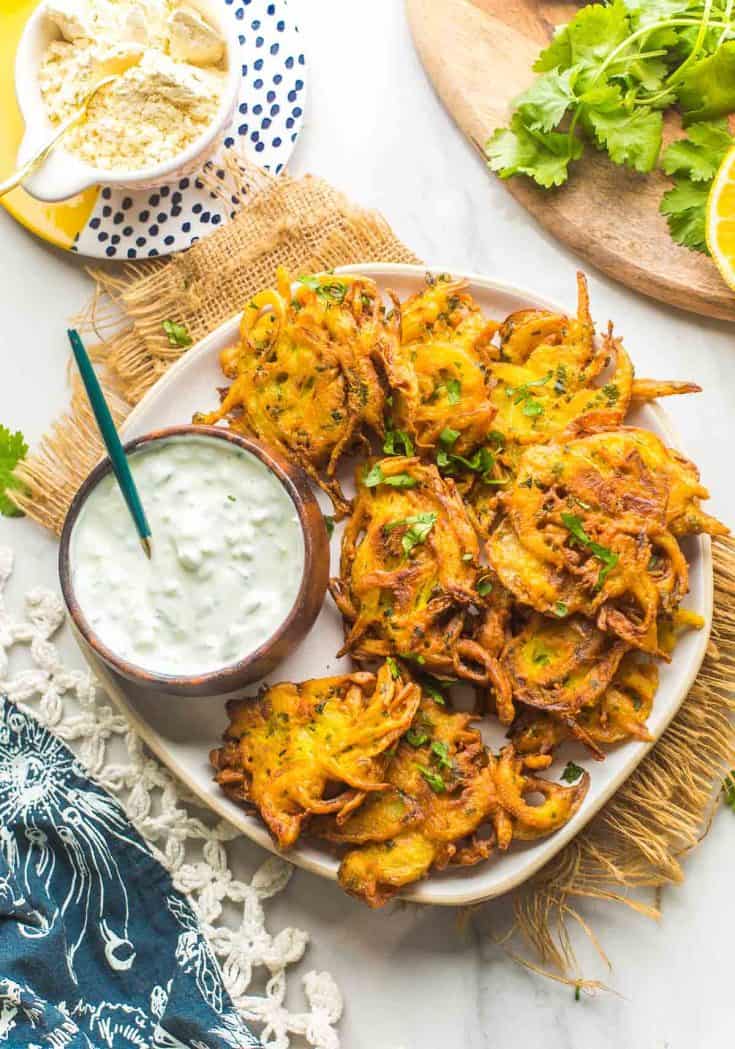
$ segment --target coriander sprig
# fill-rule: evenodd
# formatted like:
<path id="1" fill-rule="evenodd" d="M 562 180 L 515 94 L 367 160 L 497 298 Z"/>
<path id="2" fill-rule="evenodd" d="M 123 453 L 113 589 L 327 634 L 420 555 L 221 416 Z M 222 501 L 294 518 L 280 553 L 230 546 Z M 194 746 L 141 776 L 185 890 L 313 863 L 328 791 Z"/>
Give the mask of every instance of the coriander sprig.
<path id="1" fill-rule="evenodd" d="M 564 184 L 569 176 L 570 166 L 581 157 L 589 144 L 606 153 L 613 162 L 646 174 L 658 166 L 661 147 L 664 110 L 677 105 L 690 132 L 685 172 L 676 175 L 675 186 L 662 205 L 674 240 L 703 251 L 703 170 L 711 179 L 713 162 L 732 141 L 723 139 L 719 125 L 709 134 L 705 123 L 735 112 L 735 4 L 730 0 L 615 0 L 607 4 L 587 4 L 568 24 L 560 28 L 533 66 L 540 75 L 516 101 L 509 127 L 498 129 L 485 146 L 490 167 L 504 178 L 524 173 L 546 189 Z M 664 156 L 664 170 L 668 171 L 672 148 L 677 155 L 676 142 Z"/>

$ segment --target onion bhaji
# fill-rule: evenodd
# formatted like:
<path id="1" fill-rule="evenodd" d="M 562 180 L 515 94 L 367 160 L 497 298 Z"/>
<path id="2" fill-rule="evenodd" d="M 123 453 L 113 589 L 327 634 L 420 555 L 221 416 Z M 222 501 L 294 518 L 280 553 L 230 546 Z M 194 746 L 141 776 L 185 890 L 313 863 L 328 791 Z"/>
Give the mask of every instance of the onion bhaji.
<path id="1" fill-rule="evenodd" d="M 381 669 L 263 689 L 257 698 L 228 703 L 230 722 L 223 746 L 211 753 L 217 780 L 231 797 L 255 806 L 279 845 L 287 849 L 304 829 L 341 847 L 340 884 L 374 907 L 436 869 L 470 864 L 561 828 L 581 806 L 590 781 L 586 772 L 572 786 L 539 778 L 563 741 L 579 741 L 598 759 L 613 744 L 652 738 L 647 726 L 658 685 L 657 660 L 669 660 L 680 630 L 703 626 L 700 616 L 679 606 L 688 590 L 688 566 L 679 539 L 694 534 L 724 535 L 728 530 L 700 507 L 708 496 L 695 466 L 648 431 L 624 424 L 631 404 L 700 389 L 690 383 L 636 379 L 630 358 L 611 328 L 595 339 L 585 278 L 578 275 L 578 310 L 574 317 L 536 308 L 516 311 L 500 324 L 486 317 L 462 280 L 428 276 L 425 289 L 386 312 L 375 284 L 366 278 L 323 275 L 305 279 L 294 294 L 283 270 L 276 288 L 257 295 L 244 314 L 241 345 L 223 354 L 223 368 L 233 382 L 212 422 L 229 415 L 232 424 L 276 446 L 328 490 L 340 515 L 352 510 L 342 538 L 340 574 L 329 586 L 346 628 L 344 648 L 358 664 Z M 474 684 L 482 708 L 508 727 L 508 742 L 497 755 L 487 749 L 471 715 L 453 711 L 435 686 L 458 681 Z M 334 476 L 340 457 L 362 444 L 366 453 L 356 472 L 356 497 L 350 506 Z M 385 458 L 370 457 L 371 437 L 381 443 Z"/>
<path id="2" fill-rule="evenodd" d="M 334 474 L 341 456 L 364 438 L 366 430 L 383 435 L 385 392 L 374 367 L 379 351 L 388 352 L 385 346 L 398 341 L 398 317 L 386 321 L 382 299 L 374 282 L 368 278 L 326 274 L 305 278 L 292 293 L 289 275 L 281 268 L 276 288 L 260 292 L 246 306 L 240 327 L 240 345 L 224 351 L 221 360 L 224 373 L 233 380 L 217 412 L 194 417 L 197 422 L 211 425 L 230 416 L 232 427 L 262 440 L 305 470 L 330 496 L 341 517 L 350 507 Z"/>
<path id="3" fill-rule="evenodd" d="M 349 651 L 357 661 L 386 656 L 402 656 L 415 661 L 433 675 L 457 677 L 494 687 L 499 708 L 510 700 L 507 681 L 497 659 L 503 638 L 484 597 L 489 572 L 481 567 L 479 538 L 453 481 L 442 479 L 435 467 L 421 462 L 417 457 L 397 456 L 371 462 L 358 469 L 355 508 L 343 534 L 340 577 L 332 580 L 329 588 L 348 626 L 342 654 Z"/>
<path id="4" fill-rule="evenodd" d="M 375 674 L 364 672 L 307 681 L 299 684 L 283 683 L 264 687 L 257 697 L 231 701 L 226 705 L 230 721 L 222 747 L 211 752 L 210 761 L 217 771 L 216 780 L 231 798 L 254 805 L 281 849 L 294 845 L 306 820 L 314 813 L 335 813 L 339 822 L 362 803 L 368 793 L 385 789 L 386 752 L 408 730 L 422 695 L 417 685 L 394 676 L 393 668 L 385 664 Z"/>
<path id="5" fill-rule="evenodd" d="M 491 386 L 489 344 L 498 329 L 498 324 L 487 319 L 467 291 L 467 282 L 445 276 L 427 276 L 427 288 L 397 307 L 401 320 L 401 340 L 384 340 L 381 344 L 383 366 L 392 395 L 391 422 L 396 431 L 407 435 L 420 456 L 432 458 L 442 445 L 442 435 L 452 434 L 452 453 L 466 458 L 485 442 L 496 411 L 490 399 Z"/>
<path id="6" fill-rule="evenodd" d="M 526 759 L 515 754 L 512 744 L 503 749 L 498 759 L 488 752 L 469 714 L 453 712 L 425 696 L 410 731 L 404 735 L 386 771 L 390 789 L 370 796 L 362 807 L 339 824 L 330 817 L 315 819 L 312 830 L 338 844 L 353 846 L 342 859 L 338 877 L 344 889 L 374 907 L 381 906 L 400 889 L 420 879 L 432 869 L 445 869 L 448 865 L 471 866 L 488 857 L 495 848 L 507 849 L 512 839 L 528 840 L 553 832 L 569 820 L 581 804 L 589 784 L 587 773 L 572 788 L 537 778 L 523 769 Z M 527 803 L 526 795 L 541 794 L 544 800 L 538 806 Z"/>
<path id="7" fill-rule="evenodd" d="M 623 426 L 578 436 L 569 432 L 548 443 L 529 447 L 521 458 L 516 478 L 501 500 L 503 515 L 488 539 L 487 552 L 490 563 L 505 587 L 523 604 L 560 619 L 578 612 L 595 621 L 600 630 L 613 634 L 635 648 L 665 657 L 658 643 L 657 616 L 674 609 L 687 591 L 687 564 L 676 538 L 693 533 L 725 534 L 725 527 L 702 511 L 698 501 L 709 496 L 692 464 L 649 431 Z"/>

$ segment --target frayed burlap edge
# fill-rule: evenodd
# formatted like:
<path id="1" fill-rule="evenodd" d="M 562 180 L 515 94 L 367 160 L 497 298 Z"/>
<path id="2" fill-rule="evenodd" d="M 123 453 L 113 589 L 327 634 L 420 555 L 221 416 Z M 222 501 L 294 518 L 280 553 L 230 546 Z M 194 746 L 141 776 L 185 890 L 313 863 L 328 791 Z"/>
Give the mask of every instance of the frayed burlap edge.
<path id="1" fill-rule="evenodd" d="M 576 965 L 570 933 L 571 924 L 581 927 L 603 953 L 579 907 L 584 898 L 624 904 L 651 918 L 658 916 L 657 889 L 683 880 L 682 858 L 697 845 L 708 825 L 724 774 L 735 762 L 732 680 L 735 669 L 735 542 L 726 539 L 715 544 L 715 612 L 712 638 L 704 664 L 680 712 L 657 745 L 590 825 L 538 874 L 514 894 L 515 925 L 502 940 L 514 958 L 535 971 L 543 971 L 537 964 L 510 951 L 512 936 L 520 936 L 542 964 L 556 969 L 544 975 L 590 990 L 603 986 L 568 974 Z M 122 271 L 91 270 L 97 288 L 89 309 L 78 323 L 101 340 L 92 350 L 118 423 L 186 349 L 170 346 L 161 326 L 167 318 L 185 325 L 194 343 L 242 308 L 243 302 L 272 281 L 279 264 L 296 274 L 358 262 L 419 262 L 378 214 L 354 207 L 344 196 L 317 177 L 273 179 L 256 169 L 232 166 L 226 193 L 246 201 L 235 221 L 189 251 L 166 261 L 126 266 Z M 103 453 L 85 396 L 75 387 L 71 407 L 16 472 L 22 487 L 14 495 L 18 506 L 40 524 L 58 534 L 75 489 Z M 654 892 L 653 904 L 639 898 L 641 888 Z"/>
<path id="2" fill-rule="evenodd" d="M 705 659 L 694 684 L 675 719 L 646 758 L 587 827 L 514 896 L 515 923 L 510 935 L 519 934 L 540 960 L 566 976 L 577 966 L 569 928 L 577 926 L 586 932 L 605 961 L 605 955 L 579 908 L 580 901 L 589 899 L 623 904 L 651 918 L 660 916 L 660 889 L 684 880 L 682 860 L 697 846 L 706 832 L 719 799 L 723 778 L 735 763 L 735 727 L 732 716 L 735 705 L 735 541 L 718 539 L 713 545 L 715 591 L 712 632 Z M 647 889 L 650 903 L 640 897 L 639 889 Z M 565 982 L 581 985 L 586 981 L 569 977 Z"/>
<path id="3" fill-rule="evenodd" d="M 233 315 L 258 291 L 272 283 L 279 265 L 296 275 L 358 262 L 416 263 L 420 260 L 398 240 L 380 214 L 356 207 L 323 180 L 310 176 L 295 180 L 285 175 L 275 179 L 258 168 L 231 163 L 225 192 L 221 180 L 212 181 L 212 192 L 245 202 L 235 220 L 188 251 L 167 260 L 128 265 L 120 269 L 89 270 L 97 288 L 88 309 L 75 323 L 85 333 L 101 340 L 89 350 L 99 368 L 103 387 L 114 399 L 119 422 L 186 349 L 170 345 L 161 323 L 167 318 L 185 326 L 194 344 Z M 57 422 L 35 452 L 15 470 L 21 486 L 11 494 L 21 511 L 58 535 L 74 491 L 104 453 L 84 397 L 75 395 L 70 412 Z"/>

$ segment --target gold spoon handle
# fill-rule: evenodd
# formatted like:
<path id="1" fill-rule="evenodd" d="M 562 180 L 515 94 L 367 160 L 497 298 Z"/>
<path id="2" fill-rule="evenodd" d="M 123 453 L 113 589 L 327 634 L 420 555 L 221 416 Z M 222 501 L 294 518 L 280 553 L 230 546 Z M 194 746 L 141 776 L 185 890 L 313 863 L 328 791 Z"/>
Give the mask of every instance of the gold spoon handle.
<path id="1" fill-rule="evenodd" d="M 6 180 L 0 183 L 0 198 L 9 192 L 21 183 L 43 164 L 59 142 L 73 126 L 79 122 L 85 114 L 90 101 L 100 89 L 118 78 L 119 73 L 102 79 L 94 86 L 85 98 L 79 108 L 57 128 L 52 138 L 32 157 L 25 164 Z"/>

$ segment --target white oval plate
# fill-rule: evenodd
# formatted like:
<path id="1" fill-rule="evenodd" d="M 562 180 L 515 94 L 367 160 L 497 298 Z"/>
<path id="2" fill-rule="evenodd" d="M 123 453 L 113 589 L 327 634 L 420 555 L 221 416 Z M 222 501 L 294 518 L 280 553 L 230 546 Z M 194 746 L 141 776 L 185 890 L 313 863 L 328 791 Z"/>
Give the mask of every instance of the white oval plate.
<path id="1" fill-rule="evenodd" d="M 82 645 L 84 653 L 114 701 L 124 711 L 154 753 L 207 805 L 269 851 L 278 852 L 261 821 L 227 798 L 213 781 L 207 751 L 218 744 L 227 721 L 222 698 L 192 700 L 172 699 L 141 691 L 110 672 Z M 549 861 L 594 815 L 638 765 L 653 744 L 632 742 L 611 749 L 603 762 L 593 761 L 578 743 L 564 744 L 547 776 L 556 779 L 570 758 L 590 771 L 591 786 L 579 813 L 558 833 L 536 842 L 514 845 L 508 854 L 498 855 L 471 869 L 434 873 L 403 898 L 417 902 L 444 905 L 466 905 L 499 895 L 516 887 Z M 135 408 L 122 428 L 126 440 L 160 427 L 189 421 L 194 411 L 211 409 L 218 403 L 216 389 L 224 384 L 218 364 L 218 351 L 236 341 L 239 319 L 235 316 L 183 356 Z M 683 635 L 670 665 L 660 666 L 660 685 L 648 726 L 657 740 L 678 710 L 694 680 L 703 659 L 711 625 L 713 590 L 710 540 L 705 536 L 688 538 L 683 545 L 690 565 L 690 591 L 685 605 L 705 617 L 706 628 Z M 342 642 L 342 620 L 328 597 L 312 632 L 279 668 L 273 680 L 299 680 L 347 671 L 350 661 L 334 657 Z M 531 306 L 574 312 L 573 303 L 561 308 L 536 295 L 474 275 L 467 275 L 473 295 L 490 316 L 500 319 L 515 309 Z M 426 269 L 407 265 L 364 264 L 336 271 L 370 274 L 382 289 L 391 287 L 403 298 L 422 286 Z M 287 854 L 293 863 L 334 881 L 339 861 L 326 848 L 305 839 Z M 673 443 L 674 437 L 663 410 L 645 405 L 629 418 Z M 495 750 L 505 739 L 500 725 L 483 725 L 483 735 Z M 332 567 L 336 574 L 339 548 L 339 526 L 332 540 Z M 317 493 L 325 513 L 331 510 L 322 492 Z"/>

